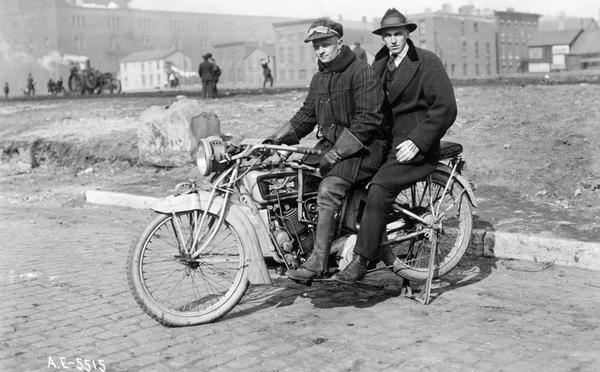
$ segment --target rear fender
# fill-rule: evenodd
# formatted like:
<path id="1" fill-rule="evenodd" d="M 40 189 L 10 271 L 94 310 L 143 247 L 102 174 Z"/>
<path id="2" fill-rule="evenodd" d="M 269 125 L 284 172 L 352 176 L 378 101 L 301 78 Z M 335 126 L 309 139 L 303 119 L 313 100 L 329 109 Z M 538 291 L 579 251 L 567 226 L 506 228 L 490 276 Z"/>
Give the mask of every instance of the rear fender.
<path id="1" fill-rule="evenodd" d="M 245 260 L 245 264 L 248 268 L 248 278 L 251 284 L 273 284 L 268 273 L 262 252 L 260 243 L 264 240 L 263 226 L 256 222 L 257 217 L 250 210 L 230 201 L 226 209 L 224 219 L 239 233 L 239 237 L 245 249 L 246 256 Z M 160 200 L 152 205 L 151 209 L 159 213 L 169 214 L 195 210 L 207 210 L 218 216 L 225 200 L 220 196 L 215 196 L 209 205 L 210 193 L 206 191 L 198 191 L 197 193 L 193 193 L 178 195 L 172 195 Z"/>
<path id="2" fill-rule="evenodd" d="M 465 190 L 469 199 L 470 203 L 476 208 L 477 206 L 475 197 L 474 193 L 471 188 L 468 181 L 459 173 L 455 172 L 453 177 Z M 436 168 L 436 171 L 446 174 L 449 176 L 452 174 L 452 169 L 447 165 L 439 162 Z"/>

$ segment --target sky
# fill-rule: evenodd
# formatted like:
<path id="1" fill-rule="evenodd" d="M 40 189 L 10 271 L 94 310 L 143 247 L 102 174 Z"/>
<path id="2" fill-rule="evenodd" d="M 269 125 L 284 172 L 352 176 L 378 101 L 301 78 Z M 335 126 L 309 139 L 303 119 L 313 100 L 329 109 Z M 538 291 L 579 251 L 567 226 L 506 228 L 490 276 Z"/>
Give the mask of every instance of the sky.
<path id="1" fill-rule="evenodd" d="M 381 17 L 389 7 L 394 7 L 407 15 L 421 13 L 427 8 L 438 11 L 443 3 L 450 3 L 454 12 L 458 11 L 460 5 L 472 4 L 481 9 L 506 10 L 509 6 L 520 12 L 529 12 L 544 15 L 556 16 L 563 12 L 568 16 L 591 17 L 597 19 L 600 15 L 600 1 L 596 0 L 449 0 L 423 0 L 403 1 L 379 0 L 224 0 L 132 0 L 132 6 L 144 9 L 182 11 L 195 11 L 205 13 L 278 16 L 293 18 L 312 18 L 327 16 L 337 19 L 340 14 L 346 20 L 360 20 L 363 15 L 370 20 Z"/>

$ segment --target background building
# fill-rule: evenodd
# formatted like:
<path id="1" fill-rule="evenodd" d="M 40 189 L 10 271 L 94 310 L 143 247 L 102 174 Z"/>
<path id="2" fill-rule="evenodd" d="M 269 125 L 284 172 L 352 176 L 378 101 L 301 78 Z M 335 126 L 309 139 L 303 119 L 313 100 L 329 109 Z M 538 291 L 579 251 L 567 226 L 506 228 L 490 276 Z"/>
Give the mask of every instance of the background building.
<path id="1" fill-rule="evenodd" d="M 235 42 L 231 43 L 216 44 L 213 55 L 222 71 L 222 74 L 219 80 L 219 85 L 234 88 L 258 88 L 262 86 L 262 70 L 260 61 L 268 56 L 272 56 L 274 52 L 274 47 L 272 43 L 242 42 Z M 271 58 L 271 67 L 275 62 L 275 58 Z"/>
<path id="2" fill-rule="evenodd" d="M 172 69 L 176 71 L 189 71 L 193 70 L 191 59 L 178 50 L 151 50 L 153 51 L 136 52 L 125 57 L 120 62 L 119 74 L 123 91 L 158 89 L 168 86 L 168 76 Z M 180 82 L 187 77 L 181 74 L 177 74 Z"/>
<path id="3" fill-rule="evenodd" d="M 575 41 L 567 56 L 566 66 L 568 70 L 585 70 L 589 69 L 600 70 L 600 32 L 599 28 L 594 30 L 584 30 Z"/>
<path id="4" fill-rule="evenodd" d="M 496 34 L 496 27 L 494 19 L 490 13 L 475 12 L 474 7 L 461 8 L 460 13 L 452 13 L 448 6 L 439 11 L 413 15 L 409 16 L 409 21 L 416 23 L 418 27 L 410 36 L 416 46 L 433 51 L 440 57 L 448 74 L 452 78 L 491 77 L 497 75 L 495 42 Z"/>
<path id="5" fill-rule="evenodd" d="M 551 31 L 539 32 L 535 38 L 530 43 L 528 49 L 529 57 L 528 72 L 542 72 L 561 71 L 567 69 L 566 62 L 566 56 L 570 53 L 571 47 L 575 41 L 584 30 L 566 30 L 564 31 Z"/>
<path id="6" fill-rule="evenodd" d="M 0 56 L 3 67 L 0 71 L 0 81 L 8 81 L 14 92 L 24 90 L 27 73 L 31 72 L 38 83 L 63 76 L 66 80 L 70 66 L 61 58 L 66 54 L 88 56 L 92 66 L 103 72 L 118 72 L 119 61 L 133 52 L 164 49 L 178 49 L 191 58 L 193 64 L 197 66 L 202 60 L 201 56 L 208 52 L 213 52 L 215 44 L 240 41 L 272 43 L 274 39 L 272 23 L 288 19 L 284 17 L 268 17 L 140 10 L 128 8 L 127 1 L 110 1 L 96 0 L 88 2 L 80 0 L 0 0 Z"/>
<path id="7" fill-rule="evenodd" d="M 248 16 L 130 9 L 128 0 L 0 0 L 0 79 L 0 84 L 8 81 L 14 95 L 25 89 L 27 73 L 31 73 L 38 84 L 61 76 L 66 82 L 69 71 L 69 56 L 90 58 L 91 66 L 103 72 L 120 72 L 120 61 L 131 57 L 132 53 L 177 50 L 192 61 L 183 65 L 180 75 L 193 76 L 205 53 L 212 53 L 223 72 L 218 85 L 225 88 L 246 88 L 263 86 L 260 59 L 271 56 L 271 66 L 276 86 L 289 87 L 306 87 L 318 67 L 311 45 L 303 42 L 312 19 L 297 19 L 282 17 Z M 530 61 L 529 47 L 540 26 L 540 14 L 517 12 L 512 9 L 501 11 L 478 9 L 471 5 L 461 6 L 456 14 L 448 3 L 440 9 L 406 16 L 419 27 L 410 35 L 416 45 L 434 52 L 440 57 L 450 77 L 457 79 L 495 76 L 547 69 L 540 64 L 549 64 L 548 69 L 586 68 L 596 64 L 595 46 L 600 42 L 593 33 L 578 45 L 570 43 L 567 51 L 562 40 L 537 40 L 531 51 L 534 59 Z M 371 33 L 379 24 L 379 19 L 354 21 L 338 18 L 344 26 L 344 43 L 352 47 L 357 40 L 367 52 L 369 63 L 383 44 L 381 38 Z M 599 30 L 598 23 L 592 18 L 561 17 L 556 20 L 545 16 L 544 25 L 567 31 L 571 28 L 588 31 Z M 559 43 L 563 47 L 542 45 L 541 41 Z M 194 82 L 194 77 L 181 82 Z"/>
<path id="8" fill-rule="evenodd" d="M 497 62 L 498 66 L 498 73 L 503 75 L 517 73 L 522 73 L 527 71 L 528 61 L 528 46 L 530 41 L 537 35 L 538 27 L 539 14 L 516 12 L 510 8 L 505 11 L 495 11 L 494 14 L 496 20 L 497 30 L 496 48 L 498 56 Z"/>

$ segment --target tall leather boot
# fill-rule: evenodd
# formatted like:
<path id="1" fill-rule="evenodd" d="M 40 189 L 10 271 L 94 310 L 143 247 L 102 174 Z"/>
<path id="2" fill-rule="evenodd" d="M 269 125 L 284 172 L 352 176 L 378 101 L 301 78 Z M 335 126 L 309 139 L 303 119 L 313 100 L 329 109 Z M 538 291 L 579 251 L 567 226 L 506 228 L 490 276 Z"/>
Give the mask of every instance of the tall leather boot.
<path id="1" fill-rule="evenodd" d="M 318 215 L 317 230 L 316 228 L 314 247 L 306 261 L 298 270 L 288 270 L 287 277 L 301 284 L 310 284 L 311 281 L 326 272 L 327 268 L 327 264 L 329 256 L 334 233 L 335 213 L 329 210 L 320 210 Z"/>

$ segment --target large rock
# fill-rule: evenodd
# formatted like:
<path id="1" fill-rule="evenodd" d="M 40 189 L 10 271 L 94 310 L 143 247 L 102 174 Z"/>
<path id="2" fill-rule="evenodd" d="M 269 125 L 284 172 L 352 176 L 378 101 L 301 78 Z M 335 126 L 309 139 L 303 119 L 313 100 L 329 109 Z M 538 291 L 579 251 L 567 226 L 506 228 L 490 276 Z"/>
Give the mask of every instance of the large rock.
<path id="1" fill-rule="evenodd" d="M 195 153 L 199 139 L 210 136 L 220 136 L 220 121 L 214 112 L 207 112 L 203 104 L 196 100 L 182 98 L 165 107 L 159 106 L 153 106 L 143 112 L 140 116 L 142 124 L 137 133 L 139 157 L 143 161 L 160 166 L 181 166 L 195 161 Z"/>

